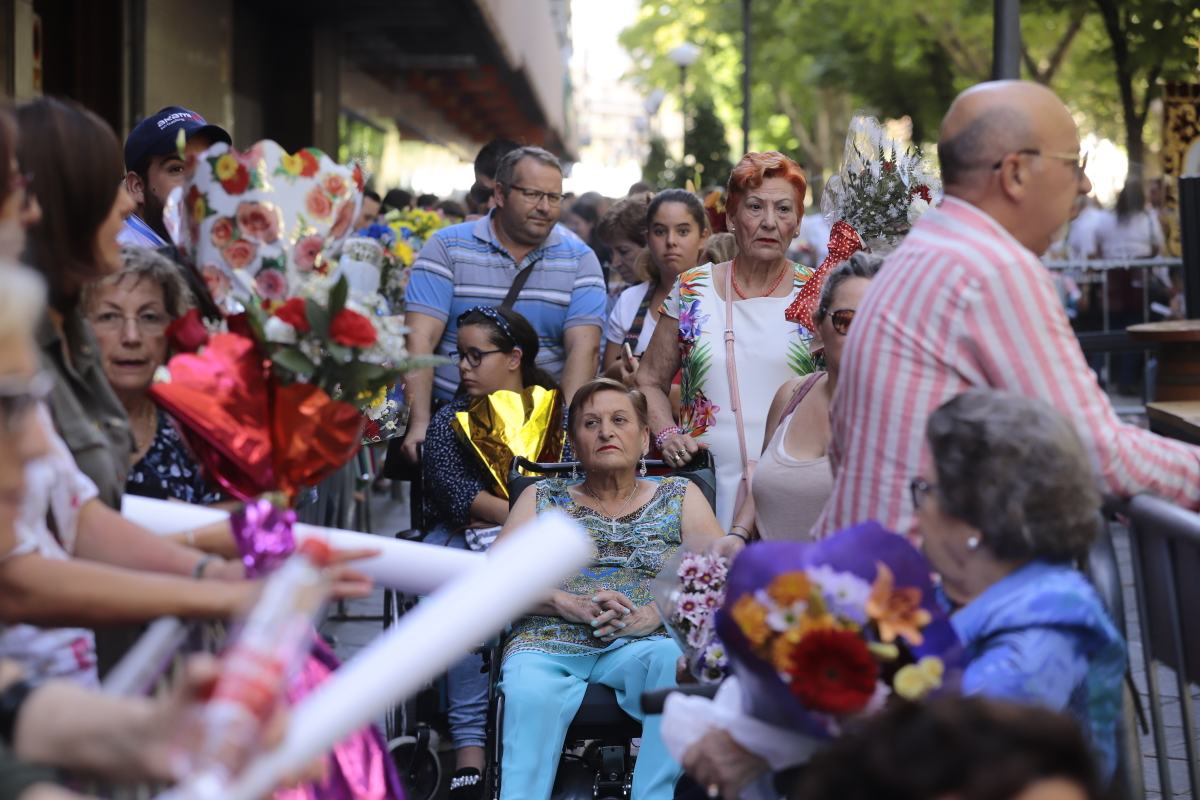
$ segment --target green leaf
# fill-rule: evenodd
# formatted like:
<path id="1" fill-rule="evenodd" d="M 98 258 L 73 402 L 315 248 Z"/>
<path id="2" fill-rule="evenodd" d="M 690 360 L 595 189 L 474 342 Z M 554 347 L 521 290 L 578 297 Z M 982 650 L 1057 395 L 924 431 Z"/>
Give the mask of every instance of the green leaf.
<path id="1" fill-rule="evenodd" d="M 317 371 L 317 366 L 298 349 L 293 347 L 288 347 L 279 350 L 271 355 L 271 361 L 278 366 L 296 375 L 311 376 Z"/>
<path id="2" fill-rule="evenodd" d="M 345 307 L 348 294 L 348 283 L 346 278 L 343 274 L 337 281 L 330 291 L 328 308 L 330 319 L 336 317 Z"/>
<path id="3" fill-rule="evenodd" d="M 305 306 L 307 318 L 313 333 L 323 341 L 327 341 L 329 336 L 329 328 L 331 316 L 328 311 L 314 300 L 308 299 Z"/>

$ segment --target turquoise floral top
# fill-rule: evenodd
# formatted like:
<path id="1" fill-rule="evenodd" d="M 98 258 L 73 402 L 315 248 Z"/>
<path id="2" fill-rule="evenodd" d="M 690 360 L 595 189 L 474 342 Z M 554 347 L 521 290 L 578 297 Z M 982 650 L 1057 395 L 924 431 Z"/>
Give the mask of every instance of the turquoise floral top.
<path id="1" fill-rule="evenodd" d="M 650 583 L 680 546 L 683 502 L 688 483 L 687 478 L 667 477 L 643 479 L 659 483 L 652 498 L 639 508 L 613 522 L 590 509 L 574 502 L 568 493 L 569 480 L 549 479 L 536 484 L 536 512 L 556 509 L 566 513 L 587 529 L 595 545 L 596 553 L 592 564 L 564 582 L 559 589 L 585 597 L 604 589 L 622 592 L 639 607 L 652 603 Z M 557 616 L 532 615 L 515 622 L 504 655 L 530 651 L 561 655 L 582 655 L 593 654 L 628 641 L 620 638 L 616 643 L 605 643 L 596 638 L 590 625 L 568 622 Z M 651 636 L 667 636 L 661 629 Z"/>

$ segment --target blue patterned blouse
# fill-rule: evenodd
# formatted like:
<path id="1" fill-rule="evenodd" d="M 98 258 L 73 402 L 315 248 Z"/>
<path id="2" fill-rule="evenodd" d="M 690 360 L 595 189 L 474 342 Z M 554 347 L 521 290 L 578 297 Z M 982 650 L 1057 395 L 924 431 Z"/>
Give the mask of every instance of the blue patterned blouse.
<path id="1" fill-rule="evenodd" d="M 688 484 L 687 478 L 668 477 L 642 479 L 658 482 L 657 490 L 647 503 L 613 522 L 590 509 L 574 502 L 568 492 L 569 480 L 549 479 L 536 484 L 536 511 L 540 513 L 553 507 L 565 512 L 587 529 L 596 547 L 596 554 L 592 564 L 564 582 L 559 589 L 586 597 L 602 589 L 620 591 L 639 607 L 652 603 L 651 582 L 680 546 L 683 503 Z M 530 651 L 561 655 L 589 655 L 625 644 L 628 638 L 605 644 L 596 638 L 590 625 L 568 622 L 557 616 L 532 615 L 515 622 L 504 656 Z M 661 629 L 651 636 L 667 636 Z"/>
<path id="2" fill-rule="evenodd" d="M 131 469 L 127 477 L 125 493 L 167 500 L 173 499 L 195 504 L 210 504 L 222 500 L 222 494 L 210 484 L 174 424 L 166 413 L 158 410 L 155 437 L 148 451 Z"/>
<path id="3" fill-rule="evenodd" d="M 432 417 L 422 451 L 422 470 L 427 490 L 424 499 L 425 520 L 432 526 L 444 525 L 453 530 L 460 530 L 470 522 L 470 508 L 476 496 L 489 488 L 487 477 L 479 463 L 459 439 L 451 424 L 456 413 L 467 409 L 473 398 L 464 395 L 456 398 L 437 411 Z"/>
<path id="4" fill-rule="evenodd" d="M 968 653 L 969 663 L 963 678 L 963 692 L 1047 707 L 1075 717 L 1091 740 L 1104 776 L 1111 777 L 1116 765 L 1116 727 L 1122 711 L 1123 678 L 1126 662 L 1125 644 L 1088 581 L 1079 571 L 1067 565 L 1034 561 L 996 582 L 952 617 L 953 624 Z"/>

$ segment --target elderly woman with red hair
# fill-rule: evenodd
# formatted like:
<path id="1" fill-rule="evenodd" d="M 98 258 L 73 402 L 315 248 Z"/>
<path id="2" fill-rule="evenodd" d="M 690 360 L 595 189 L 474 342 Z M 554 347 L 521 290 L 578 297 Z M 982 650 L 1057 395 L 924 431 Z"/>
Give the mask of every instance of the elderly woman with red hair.
<path id="1" fill-rule="evenodd" d="M 753 533 L 731 522 L 759 454 L 771 399 L 780 383 L 814 369 L 807 345 L 812 333 L 785 318 L 786 310 L 813 271 L 786 258 L 789 245 L 799 232 L 807 181 L 797 163 L 777 152 L 746 153 L 730 176 L 727 194 L 727 225 L 737 241 L 737 255 L 729 262 L 701 265 L 682 273 L 661 309 L 661 316 L 638 372 L 638 386 L 648 399 L 651 426 L 665 460 L 676 467 L 689 463 L 701 447 L 712 451 L 717 471 L 717 517 L 731 538 L 725 542 L 732 552 Z M 682 369 L 680 418 L 674 421 L 667 393 L 675 373 Z"/>

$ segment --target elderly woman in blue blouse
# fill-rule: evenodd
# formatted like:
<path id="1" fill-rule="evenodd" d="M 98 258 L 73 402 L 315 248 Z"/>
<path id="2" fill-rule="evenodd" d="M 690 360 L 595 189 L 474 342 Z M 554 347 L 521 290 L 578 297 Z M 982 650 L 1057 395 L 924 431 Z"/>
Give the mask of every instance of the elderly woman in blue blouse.
<path id="1" fill-rule="evenodd" d="M 1116 727 L 1121 711 L 1125 645 L 1088 580 L 1072 565 L 1087 553 L 1099 525 L 1100 499 L 1092 467 L 1075 429 L 1061 414 L 1041 401 L 991 390 L 972 390 L 945 403 L 928 419 L 926 437 L 930 455 L 911 487 L 925 552 L 941 579 L 945 597 L 958 608 L 951 618 L 971 660 L 962 681 L 964 692 L 1048 707 L 1074 716 L 1090 739 L 1107 779 L 1116 766 Z"/>
<path id="2" fill-rule="evenodd" d="M 674 685 L 679 649 L 665 633 L 651 597 L 650 582 L 677 549 L 705 550 L 723 533 L 703 494 L 687 479 L 676 477 L 647 478 L 639 467 L 650 447 L 645 398 L 617 381 L 600 378 L 577 389 L 568 412 L 568 435 L 582 469 L 582 479 L 550 479 L 521 494 L 501 532 L 500 538 L 547 509 L 561 509 L 586 528 L 596 545 L 595 563 L 568 581 L 514 628 L 504 650 L 501 687 L 504 694 L 502 799 L 542 800 L 549 798 L 565 735 L 590 682 L 613 687 L 622 708 L 644 724 L 641 747 L 633 776 L 632 796 L 638 800 L 667 800 L 682 769 L 668 754 L 659 735 L 660 718 L 641 714 L 641 692 Z"/>
<path id="3" fill-rule="evenodd" d="M 491 482 L 478 461 L 456 435 L 451 424 L 455 414 L 466 409 L 473 400 L 505 389 L 519 393 L 536 384 L 554 390 L 553 378 L 534 365 L 539 351 L 539 338 L 529 322 L 521 314 L 505 308 L 480 306 L 466 310 L 457 320 L 457 357 L 461 383 L 458 397 L 438 411 L 432 418 L 422 455 L 422 468 L 426 490 L 424 502 L 425 518 L 438 522 L 424 541 L 466 549 L 485 550 L 509 515 L 509 502 L 491 491 Z M 474 800 L 482 796 L 488 679 L 479 654 L 470 654 L 448 671 L 448 723 L 456 751 L 456 771 L 451 782 L 451 800 Z"/>

